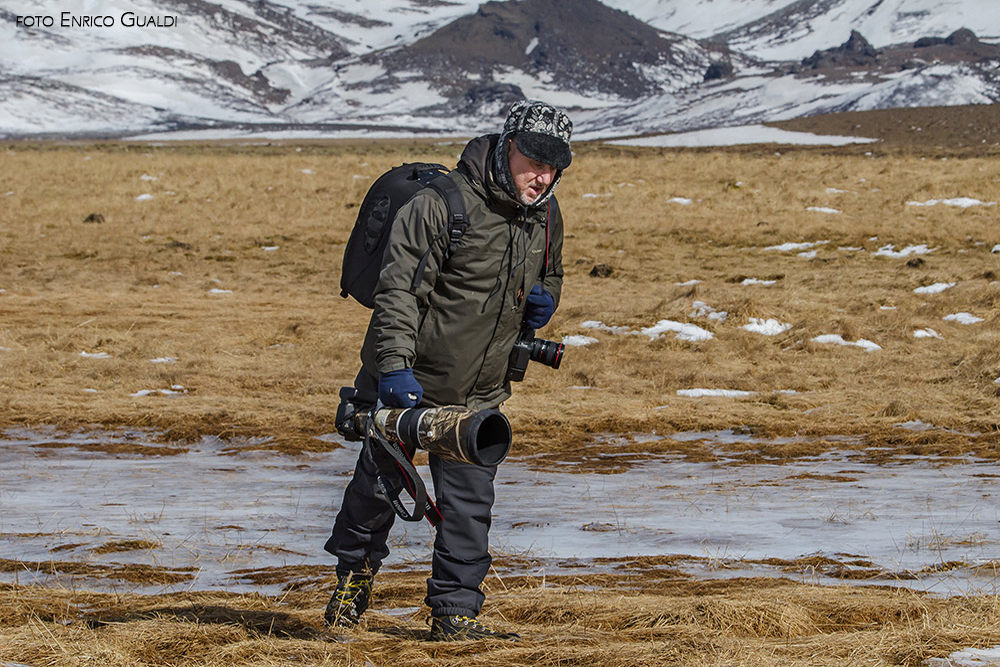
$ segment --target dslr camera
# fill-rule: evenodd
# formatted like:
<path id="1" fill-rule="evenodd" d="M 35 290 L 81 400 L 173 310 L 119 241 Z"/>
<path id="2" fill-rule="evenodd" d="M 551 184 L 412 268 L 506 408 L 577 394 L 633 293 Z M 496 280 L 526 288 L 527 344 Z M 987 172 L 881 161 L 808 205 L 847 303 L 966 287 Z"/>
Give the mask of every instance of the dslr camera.
<path id="1" fill-rule="evenodd" d="M 532 329 L 524 328 L 520 332 L 511 351 L 509 358 L 507 376 L 508 381 L 518 382 L 523 380 L 529 361 L 539 362 L 554 369 L 558 369 L 562 359 L 565 348 L 564 344 L 535 337 Z"/>

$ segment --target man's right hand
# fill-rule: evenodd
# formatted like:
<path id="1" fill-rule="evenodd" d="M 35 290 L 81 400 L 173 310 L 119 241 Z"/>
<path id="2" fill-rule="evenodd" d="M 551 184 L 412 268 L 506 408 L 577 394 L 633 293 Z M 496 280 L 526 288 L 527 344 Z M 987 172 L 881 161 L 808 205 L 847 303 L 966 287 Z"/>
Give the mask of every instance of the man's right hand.
<path id="1" fill-rule="evenodd" d="M 402 408 L 412 408 L 419 404 L 423 395 L 423 389 L 415 378 L 411 369 L 401 369 L 379 375 L 378 387 L 379 399 L 385 407 Z"/>

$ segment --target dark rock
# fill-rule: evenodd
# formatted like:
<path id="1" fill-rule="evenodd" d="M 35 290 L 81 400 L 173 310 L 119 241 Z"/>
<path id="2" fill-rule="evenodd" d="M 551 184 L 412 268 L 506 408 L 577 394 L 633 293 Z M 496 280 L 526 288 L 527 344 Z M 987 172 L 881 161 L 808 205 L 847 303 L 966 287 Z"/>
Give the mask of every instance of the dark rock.
<path id="1" fill-rule="evenodd" d="M 504 116 L 511 105 L 515 102 L 527 98 L 519 86 L 511 84 L 488 82 L 482 82 L 472 87 L 465 93 L 455 109 L 458 114 L 479 114 L 483 109 L 495 108 L 497 115 Z"/>
<path id="2" fill-rule="evenodd" d="M 802 61 L 803 66 L 813 69 L 817 69 L 870 66 L 877 63 L 879 52 L 864 37 L 859 31 L 852 30 L 850 37 L 846 42 L 838 47 L 821 51 L 817 51 L 811 56 Z"/>
<path id="3" fill-rule="evenodd" d="M 613 268 L 609 265 L 605 264 L 598 264 L 593 267 L 589 275 L 592 277 L 605 278 L 611 276 L 613 272 Z"/>
<path id="4" fill-rule="evenodd" d="M 954 46 L 967 46 L 979 44 L 980 41 L 974 32 L 967 28 L 962 28 L 955 31 L 944 40 L 947 45 Z"/>
<path id="5" fill-rule="evenodd" d="M 725 61 L 720 62 L 714 62 L 709 66 L 704 75 L 704 81 L 718 80 L 732 78 L 734 74 L 734 68 L 731 62 Z"/>
<path id="6" fill-rule="evenodd" d="M 99 213 L 92 213 L 84 218 L 83 223 L 86 224 L 98 224 L 102 223 L 106 220 L 103 215 Z"/>
<path id="7" fill-rule="evenodd" d="M 925 260 L 919 257 L 915 257 L 908 260 L 906 265 L 911 268 L 917 268 L 921 267 L 925 264 Z"/>

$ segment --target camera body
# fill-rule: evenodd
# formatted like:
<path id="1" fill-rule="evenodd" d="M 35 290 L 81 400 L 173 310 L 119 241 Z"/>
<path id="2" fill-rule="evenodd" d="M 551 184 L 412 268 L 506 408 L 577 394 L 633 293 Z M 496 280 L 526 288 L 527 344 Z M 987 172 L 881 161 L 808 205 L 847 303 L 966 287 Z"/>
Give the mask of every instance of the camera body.
<path id="1" fill-rule="evenodd" d="M 554 369 L 558 369 L 565 349 L 564 344 L 535 337 L 532 329 L 525 328 L 520 331 L 509 356 L 507 376 L 507 381 L 518 382 L 523 380 L 529 361 L 539 362 Z"/>
<path id="2" fill-rule="evenodd" d="M 340 389 L 339 395 L 341 400 L 338 406 L 335 421 L 335 425 L 338 432 L 347 441 L 359 442 L 364 440 L 364 433 L 363 420 L 358 420 L 359 416 L 364 416 L 371 409 L 373 405 L 361 402 L 357 395 L 357 390 L 352 386 L 345 386 Z"/>

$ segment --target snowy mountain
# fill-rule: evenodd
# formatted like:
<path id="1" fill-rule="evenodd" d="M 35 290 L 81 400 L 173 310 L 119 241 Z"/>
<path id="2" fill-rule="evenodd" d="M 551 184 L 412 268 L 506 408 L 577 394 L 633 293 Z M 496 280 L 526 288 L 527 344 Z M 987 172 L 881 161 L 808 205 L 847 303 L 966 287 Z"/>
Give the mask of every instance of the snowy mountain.
<path id="1" fill-rule="evenodd" d="M 579 137 L 607 137 L 784 119 L 823 112 L 909 106 L 990 103 L 1000 99 L 1000 52 L 993 44 L 1000 35 L 1000 4 L 992 0 L 520 0 L 482 4 L 467 0 L 65 0 L 56 8 L 44 0 L 6 0 L 0 10 L 0 136 L 117 136 L 210 128 L 216 135 L 287 131 L 316 135 L 400 134 L 405 133 L 469 134 L 495 128 L 498 116 L 513 99 L 535 96 L 572 109 Z"/>
<path id="2" fill-rule="evenodd" d="M 605 4 L 628 12 L 659 29 L 683 34 L 693 38 L 715 40 L 756 58 L 777 61 L 802 59 L 815 51 L 833 47 L 845 41 L 853 29 L 857 30 L 876 48 L 915 41 L 926 36 L 945 36 L 963 27 L 974 29 L 981 39 L 1000 40 L 1000 3 L 990 0 L 605 0 Z"/>

